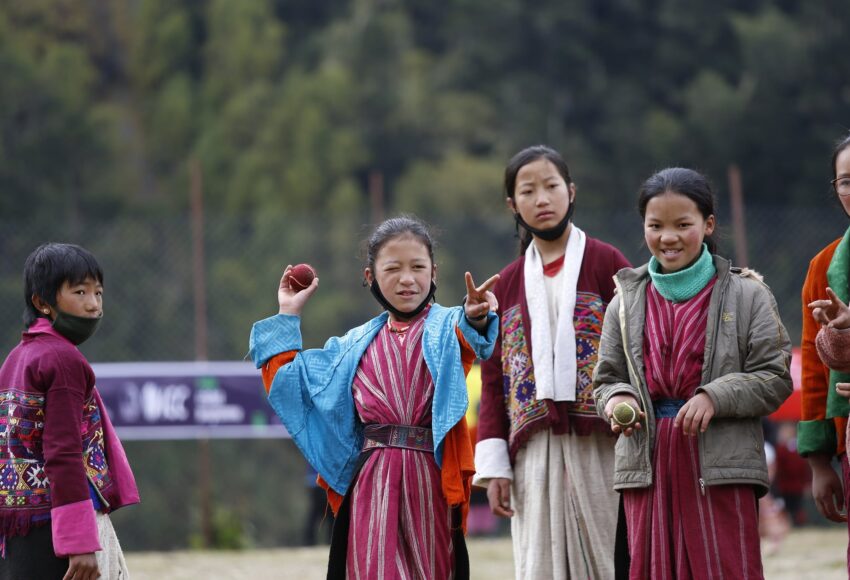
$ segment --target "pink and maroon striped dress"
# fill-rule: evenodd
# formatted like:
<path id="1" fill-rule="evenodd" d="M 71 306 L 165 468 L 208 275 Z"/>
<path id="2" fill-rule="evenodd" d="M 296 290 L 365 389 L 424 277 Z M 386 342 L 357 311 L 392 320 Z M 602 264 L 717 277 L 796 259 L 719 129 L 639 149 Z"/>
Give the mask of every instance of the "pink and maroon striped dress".
<path id="1" fill-rule="evenodd" d="M 351 510 L 347 557 L 348 579 L 425 579 L 450 578 L 454 572 L 451 536 L 451 512 L 442 491 L 441 474 L 432 453 L 408 449 L 385 447 L 371 451 L 356 479 L 351 494 Z M 361 361 L 352 387 L 357 411 L 363 424 L 389 424 L 431 427 L 431 406 L 434 384 L 423 357 L 421 345 L 425 319 L 424 313 L 413 321 L 404 333 L 392 331 L 391 323 L 381 330 L 366 351 Z"/>
<path id="2" fill-rule="evenodd" d="M 755 491 L 748 485 L 701 486 L 697 437 L 683 435 L 681 428 L 673 429 L 674 417 L 657 418 L 653 463 L 653 485 L 647 488 L 625 490 L 623 494 L 631 560 L 630 579 L 682 580 L 695 578 L 730 579 L 763 579 L 759 541 Z M 674 303 L 663 298 L 651 283 L 648 287 L 644 339 L 644 356 L 648 389 L 653 401 L 668 399 L 688 400 L 701 382 L 708 308 L 715 277 L 700 293 L 685 302 Z"/>

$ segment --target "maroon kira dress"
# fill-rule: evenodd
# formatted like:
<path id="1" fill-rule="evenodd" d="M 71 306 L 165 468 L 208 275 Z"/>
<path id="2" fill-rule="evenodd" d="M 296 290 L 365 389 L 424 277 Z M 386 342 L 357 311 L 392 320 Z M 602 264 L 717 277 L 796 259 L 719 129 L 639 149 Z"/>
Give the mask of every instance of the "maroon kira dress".
<path id="1" fill-rule="evenodd" d="M 653 465 L 653 484 L 647 488 L 623 490 L 631 560 L 630 579 L 682 580 L 702 578 L 763 579 L 755 489 L 750 485 L 727 485 L 701 486 L 698 444 L 698 437 L 684 435 L 681 428 L 673 428 L 674 417 L 657 418 Z M 694 298 L 675 304 L 661 296 L 652 284 L 648 284 L 644 338 L 644 356 L 648 389 L 653 402 L 664 399 L 689 400 L 701 382 L 709 301 L 716 276 Z"/>
<path id="2" fill-rule="evenodd" d="M 387 447 L 372 450 L 355 480 L 351 494 L 351 510 L 347 557 L 348 578 L 413 579 L 449 579 L 454 574 L 454 557 L 451 530 L 451 511 L 443 494 L 441 474 L 433 453 L 409 449 Z M 353 382 L 353 394 L 359 418 L 365 425 L 374 424 L 410 425 L 430 428 L 434 383 L 422 354 L 422 336 L 427 309 L 408 324 L 396 325 L 391 321 L 381 329 L 362 357 Z"/>

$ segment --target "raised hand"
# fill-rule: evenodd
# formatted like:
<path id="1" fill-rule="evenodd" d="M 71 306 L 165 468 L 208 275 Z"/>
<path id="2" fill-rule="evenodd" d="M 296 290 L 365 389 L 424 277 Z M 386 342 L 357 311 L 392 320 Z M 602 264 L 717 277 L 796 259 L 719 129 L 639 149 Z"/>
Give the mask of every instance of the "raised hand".
<path id="1" fill-rule="evenodd" d="M 850 308 L 840 300 L 831 288 L 827 287 L 826 291 L 828 298 L 811 302 L 808 307 L 812 309 L 812 314 L 815 320 L 822 325 L 841 330 L 850 328 Z"/>
<path id="2" fill-rule="evenodd" d="M 498 309 L 498 302 L 495 296 L 489 289 L 499 280 L 499 274 L 495 275 L 486 280 L 482 285 L 476 286 L 470 273 L 466 271 L 465 276 L 467 294 L 464 306 L 466 316 L 475 327 L 479 329 L 485 327 L 487 314 Z"/>
<path id="3" fill-rule="evenodd" d="M 291 287 L 289 281 L 288 273 L 292 269 L 292 265 L 287 265 L 280 280 L 278 291 L 279 313 L 300 316 L 302 310 L 307 301 L 310 297 L 318 288 L 318 277 L 314 278 L 310 285 L 306 288 L 299 291 Z"/>

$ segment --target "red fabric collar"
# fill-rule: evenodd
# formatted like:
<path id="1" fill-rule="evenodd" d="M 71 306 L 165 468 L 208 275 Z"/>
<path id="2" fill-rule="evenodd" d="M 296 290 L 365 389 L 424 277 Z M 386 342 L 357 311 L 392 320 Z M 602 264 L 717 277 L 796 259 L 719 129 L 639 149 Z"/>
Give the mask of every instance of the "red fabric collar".
<path id="1" fill-rule="evenodd" d="M 563 267 L 565 258 L 565 254 L 559 258 L 543 266 L 544 275 L 548 277 L 554 277 L 560 272 Z"/>

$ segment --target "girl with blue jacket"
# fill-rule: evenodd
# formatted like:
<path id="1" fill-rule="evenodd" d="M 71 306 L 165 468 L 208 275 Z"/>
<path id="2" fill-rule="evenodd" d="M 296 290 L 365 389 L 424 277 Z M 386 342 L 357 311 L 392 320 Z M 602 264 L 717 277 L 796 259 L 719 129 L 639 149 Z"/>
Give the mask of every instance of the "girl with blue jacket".
<path id="1" fill-rule="evenodd" d="M 437 285 L 431 235 L 420 220 L 404 216 L 383 221 L 368 240 L 365 282 L 385 312 L 340 337 L 330 338 L 322 349 L 301 350 L 300 311 L 318 287 L 318 279 L 299 292 L 290 285 L 286 268 L 278 290 L 279 314 L 253 325 L 249 351 L 258 368 L 262 368 L 270 402 L 309 463 L 316 469 L 336 515 L 328 573 L 328 578 L 468 578 L 468 563 L 462 529 L 474 470 L 471 444 L 464 417 L 468 403 L 465 376 L 475 357 L 486 359 L 491 355 L 498 325 L 495 299 L 488 289 L 499 279 L 496 275 L 477 287 L 466 273 L 467 297 L 463 307 L 445 308 L 432 302 Z"/>

